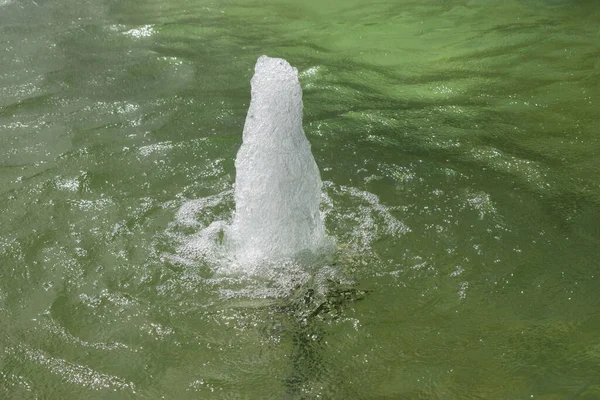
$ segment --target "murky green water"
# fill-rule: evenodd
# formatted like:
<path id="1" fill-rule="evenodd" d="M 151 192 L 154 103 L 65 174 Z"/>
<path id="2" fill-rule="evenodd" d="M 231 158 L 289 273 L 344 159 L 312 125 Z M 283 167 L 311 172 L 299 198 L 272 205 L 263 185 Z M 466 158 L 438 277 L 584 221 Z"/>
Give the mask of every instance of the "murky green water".
<path id="1" fill-rule="evenodd" d="M 164 398 L 173 399 L 600 399 L 600 121 L 600 3 L 591 0 L 417 1 L 148 1 L 0 0 L 0 399 Z M 209 222 L 231 218 L 234 163 L 249 99 L 249 81 L 256 58 L 262 54 L 286 58 L 301 71 L 305 103 L 305 128 L 324 181 L 326 226 L 339 245 L 333 262 L 306 272 L 312 279 L 296 290 L 292 279 L 267 280 L 217 272 L 209 264 L 187 260 L 181 243 L 190 243 Z"/>

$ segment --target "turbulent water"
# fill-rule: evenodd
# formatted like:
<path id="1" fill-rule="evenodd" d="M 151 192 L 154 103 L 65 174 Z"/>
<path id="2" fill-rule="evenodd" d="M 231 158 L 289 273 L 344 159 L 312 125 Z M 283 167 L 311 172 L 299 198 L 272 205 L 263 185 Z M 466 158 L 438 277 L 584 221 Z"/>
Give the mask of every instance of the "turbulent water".
<path id="1" fill-rule="evenodd" d="M 600 3 L 590 0 L 284 1 L 0 0 L 0 398 L 353 399 L 600 399 L 600 269 L 600 121 Z M 248 276 L 187 255 L 200 252 L 207 226 L 216 221 L 230 221 L 234 212 L 234 159 L 241 144 L 254 64 L 261 54 L 284 58 L 299 69 L 304 99 L 304 128 L 322 176 L 324 226 L 337 245 L 334 256 L 309 268 L 281 264 L 267 277 Z"/>
<path id="2" fill-rule="evenodd" d="M 244 126 L 243 143 L 236 156 L 235 209 L 232 224 L 225 233 L 226 251 L 233 252 L 237 262 L 242 264 L 285 259 L 298 259 L 302 253 L 319 253 L 326 241 L 323 221 L 320 212 L 322 185 L 320 174 L 302 127 L 302 116 L 303 112 L 302 91 L 298 78 L 298 71 L 283 59 L 261 56 L 257 61 L 254 75 L 251 81 L 251 100 Z"/>

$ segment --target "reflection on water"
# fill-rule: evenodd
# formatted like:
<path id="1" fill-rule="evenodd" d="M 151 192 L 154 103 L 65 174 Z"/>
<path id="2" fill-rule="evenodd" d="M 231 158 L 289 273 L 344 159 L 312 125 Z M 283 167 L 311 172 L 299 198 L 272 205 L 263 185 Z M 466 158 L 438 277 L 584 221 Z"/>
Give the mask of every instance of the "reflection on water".
<path id="1" fill-rule="evenodd" d="M 255 2 L 113 1 L 93 2 L 0 1 L 0 338 L 0 398 L 319 398 L 599 398 L 598 261 L 600 245 L 600 194 L 596 103 L 600 95 L 598 29 L 600 6 L 596 1 L 517 0 L 502 2 L 460 0 L 379 2 Z M 334 258 L 312 268 L 279 264 L 271 277 L 224 274 L 210 264 L 185 257 L 203 252 L 196 237 L 206 225 L 231 218 L 235 158 L 249 101 L 249 80 L 258 55 L 284 57 L 299 68 L 304 94 L 304 126 L 324 182 L 322 210 L 328 232 L 339 244 Z"/>

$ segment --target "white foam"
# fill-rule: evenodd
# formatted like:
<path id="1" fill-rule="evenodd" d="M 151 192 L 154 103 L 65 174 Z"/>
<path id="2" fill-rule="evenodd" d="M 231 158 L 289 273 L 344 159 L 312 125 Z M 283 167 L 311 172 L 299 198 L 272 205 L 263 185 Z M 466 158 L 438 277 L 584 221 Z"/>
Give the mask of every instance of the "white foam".
<path id="1" fill-rule="evenodd" d="M 135 28 L 124 32 L 124 34 L 136 38 L 150 37 L 150 36 L 154 35 L 155 31 L 152 25 L 145 25 L 138 28 Z"/>
<path id="2" fill-rule="evenodd" d="M 251 82 L 251 100 L 243 132 L 243 143 L 236 156 L 235 212 L 232 224 L 226 231 L 226 242 L 238 263 L 247 264 L 293 257 L 302 252 L 314 252 L 326 244 L 325 229 L 319 212 L 322 184 L 319 171 L 302 127 L 302 90 L 298 80 L 298 71 L 285 60 L 261 56 L 256 63 L 255 72 Z"/>
<path id="3" fill-rule="evenodd" d="M 55 185 L 57 189 L 67 191 L 71 191 L 75 192 L 78 191 L 80 184 L 79 186 L 79 181 L 76 179 L 61 178 L 57 178 L 55 181 Z"/>
<path id="4" fill-rule="evenodd" d="M 338 267 L 327 266 L 332 259 L 324 255 L 333 253 L 333 240 L 326 236 L 323 217 L 347 232 L 339 235 L 345 253 L 364 254 L 370 250 L 374 242 L 386 236 L 402 236 L 411 230 L 394 215 L 398 207 L 385 206 L 375 194 L 352 187 L 327 183 L 327 192 L 323 192 L 320 174 L 302 127 L 302 94 L 297 71 L 284 60 L 262 57 L 257 62 L 255 75 L 252 79 L 252 98 L 244 128 L 243 142 L 236 159 L 236 188 L 210 196 L 182 202 L 168 233 L 180 244 L 174 254 L 162 254 L 162 259 L 183 269 L 186 274 L 207 282 L 219 282 L 218 289 L 220 297 L 228 299 L 243 298 L 266 299 L 288 294 L 300 285 L 310 281 L 325 282 L 332 276 L 339 280 Z M 414 176 L 407 170 L 398 168 L 392 172 L 399 181 L 411 181 Z M 235 211 L 231 210 L 232 197 L 235 201 Z M 342 258 L 352 263 L 352 257 Z M 205 276 L 207 266 L 211 273 Z"/>
<path id="5" fill-rule="evenodd" d="M 350 220 L 352 226 L 348 245 L 356 251 L 362 252 L 370 250 L 373 242 L 384 236 L 388 236 L 399 237 L 411 231 L 411 229 L 391 213 L 392 208 L 383 205 L 375 194 L 352 187 L 344 186 L 340 186 L 338 190 L 342 193 L 350 195 L 353 199 L 353 203 L 364 203 L 353 208 L 343 215 L 341 215 L 342 219 Z"/>
<path id="6" fill-rule="evenodd" d="M 138 150 L 140 155 L 146 157 L 154 153 L 166 152 L 173 149 L 173 144 L 169 141 L 164 141 L 166 142 L 161 142 L 149 145 L 142 146 Z"/>

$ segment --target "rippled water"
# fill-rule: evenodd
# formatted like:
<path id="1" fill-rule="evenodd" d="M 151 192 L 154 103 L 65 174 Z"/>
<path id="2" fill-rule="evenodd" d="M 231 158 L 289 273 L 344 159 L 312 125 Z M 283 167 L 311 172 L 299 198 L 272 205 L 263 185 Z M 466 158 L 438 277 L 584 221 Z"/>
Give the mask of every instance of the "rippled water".
<path id="1" fill-rule="evenodd" d="M 591 0 L 401 1 L 146 1 L 0 0 L 0 398 L 355 399 L 600 399 L 600 208 L 600 121 L 600 3 Z M 328 232 L 337 242 L 336 255 L 311 267 L 276 265 L 269 276 L 257 277 L 218 268 L 194 256 L 203 253 L 198 236 L 212 221 L 228 221 L 233 211 L 234 162 L 249 101 L 249 81 L 256 58 L 262 54 L 286 58 L 301 71 L 305 108 L 305 129 L 324 180 L 323 209 Z"/>

